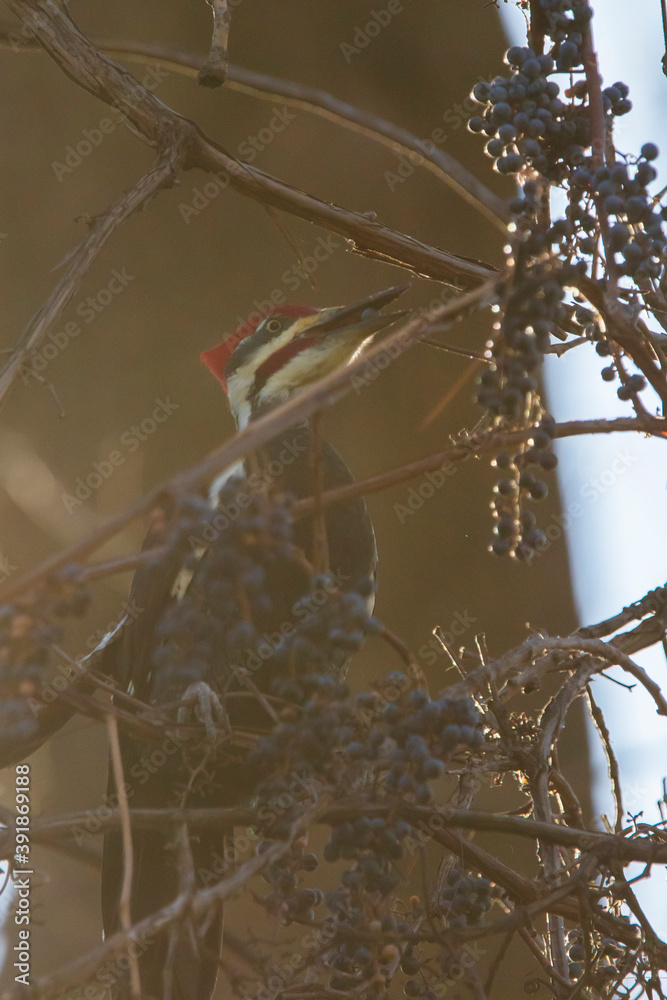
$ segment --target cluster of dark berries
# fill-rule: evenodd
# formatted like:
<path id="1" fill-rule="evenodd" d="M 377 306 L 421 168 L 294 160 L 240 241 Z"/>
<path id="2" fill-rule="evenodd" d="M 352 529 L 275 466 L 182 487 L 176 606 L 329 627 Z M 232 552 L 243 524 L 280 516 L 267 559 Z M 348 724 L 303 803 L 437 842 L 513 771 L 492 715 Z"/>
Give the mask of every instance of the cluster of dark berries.
<path id="1" fill-rule="evenodd" d="M 363 781 L 371 766 L 378 771 L 377 792 L 383 797 L 398 794 L 421 805 L 432 801 L 431 783 L 445 774 L 445 762 L 456 749 L 479 749 L 484 743 L 480 716 L 471 699 L 452 699 L 445 694 L 432 701 L 422 690 L 414 690 L 408 676 L 396 671 L 374 692 L 363 693 L 351 701 L 346 686 L 327 675 L 307 675 L 300 682 L 308 697 L 304 704 L 292 703 L 272 731 L 260 739 L 251 756 L 252 763 L 273 773 L 258 787 L 258 802 L 266 806 L 288 792 L 284 774 L 297 775 L 302 786 L 315 777 L 347 794 Z M 399 879 L 391 864 L 403 855 L 402 841 L 412 832 L 409 823 L 376 815 L 335 825 L 323 857 L 331 863 L 345 857 L 357 863 L 343 875 L 341 884 L 348 891 L 374 891 L 383 896 L 393 892 Z M 280 817 L 278 833 L 274 822 L 265 832 L 273 836 L 283 835 L 297 814 L 287 809 Z"/>
<path id="2" fill-rule="evenodd" d="M 369 986 L 369 981 L 373 979 L 384 986 L 385 978 L 382 974 L 383 957 L 382 950 L 378 951 L 377 947 L 371 947 L 350 941 L 341 943 L 328 954 L 326 960 L 328 965 L 336 971 L 330 976 L 329 985 L 331 990 L 349 995 L 351 991 L 357 991 L 360 987 L 367 991 Z M 363 924 L 360 922 L 354 926 L 359 930 L 363 930 Z M 340 920 L 340 909 L 337 916 Z M 385 993 L 383 988 L 380 993 Z"/>
<path id="3" fill-rule="evenodd" d="M 606 987 L 611 983 L 622 978 L 627 970 L 628 948 L 610 937 L 603 937 L 598 933 L 593 933 L 591 943 L 591 957 L 593 961 L 590 982 L 592 987 L 604 992 Z M 569 975 L 573 981 L 581 978 L 586 968 L 586 953 L 584 932 L 578 927 L 568 932 L 567 941 L 568 945 Z"/>
<path id="4" fill-rule="evenodd" d="M 53 654 L 53 644 L 61 640 L 62 632 L 36 607 L 19 608 L 5 605 L 0 612 L 0 739 L 8 750 L 37 733 L 38 723 L 36 709 L 47 702 L 40 699 L 44 684 L 48 682 L 49 672 Z M 55 695 L 47 700 L 54 701 Z"/>
<path id="5" fill-rule="evenodd" d="M 345 685 L 331 678 L 315 675 L 305 680 L 312 682 L 304 685 L 310 690 L 310 696 L 303 706 L 294 705 L 284 711 L 283 717 L 270 733 L 260 739 L 251 754 L 251 761 L 261 767 L 277 772 L 298 774 L 304 781 L 314 775 L 328 782 L 338 783 L 346 769 L 339 753 L 355 736 L 354 711 L 348 700 L 349 691 Z M 277 786 L 269 780 L 261 789 L 262 802 L 276 795 Z"/>
<path id="6" fill-rule="evenodd" d="M 554 43 L 553 54 L 558 71 L 568 71 L 581 66 L 583 59 L 583 40 L 593 16 L 593 11 L 585 0 L 541 0 L 540 7 L 548 25 L 548 33 Z"/>
<path id="7" fill-rule="evenodd" d="M 400 880 L 400 875 L 392 866 L 392 862 L 401 859 L 405 853 L 401 842 L 413 832 L 410 824 L 401 820 L 389 820 L 385 817 L 372 817 L 362 816 L 353 821 L 346 821 L 332 828 L 331 838 L 324 850 L 324 859 L 333 863 L 341 858 L 356 859 L 356 864 L 342 875 L 340 883 L 356 897 L 363 892 L 378 893 L 382 896 L 387 896 L 395 890 Z"/>
<path id="8" fill-rule="evenodd" d="M 495 461 L 499 473 L 492 506 L 496 524 L 490 550 L 497 554 L 529 559 L 544 543 L 544 534 L 537 528 L 534 513 L 526 509 L 526 501 L 541 501 L 548 495 L 548 488 L 542 474 L 556 469 L 557 459 L 552 449 L 553 423 L 544 412 L 539 394 L 539 378 L 545 354 L 550 348 L 552 337 L 571 316 L 572 308 L 566 302 L 566 289 L 574 285 L 586 273 L 587 264 L 580 260 L 558 260 L 548 256 L 551 238 L 538 209 L 540 186 L 536 181 L 526 181 L 521 199 L 516 199 L 514 222 L 509 244 L 507 276 L 499 288 L 502 318 L 495 324 L 493 341 L 490 347 L 490 363 L 478 379 L 477 402 L 487 410 L 495 426 L 534 427 L 533 439 L 513 453 L 498 455 Z"/>
<path id="9" fill-rule="evenodd" d="M 275 676 L 271 683 L 271 691 L 278 697 L 286 698 L 301 704 L 310 698 L 312 689 L 331 686 L 334 678 L 343 676 L 351 655 L 360 650 L 367 636 L 377 633 L 381 626 L 369 611 L 369 600 L 373 595 L 373 583 L 366 579 L 358 581 L 348 590 L 342 591 L 333 577 L 326 574 L 315 574 L 308 581 L 308 590 L 294 604 L 292 610 L 293 630 L 274 644 L 273 659 Z"/>
<path id="10" fill-rule="evenodd" d="M 406 795 L 419 804 L 428 804 L 432 799 L 431 783 L 445 773 L 445 763 L 458 747 L 476 751 L 484 745 L 481 717 L 471 698 L 454 699 L 445 693 L 432 700 L 420 689 L 403 696 L 399 701 L 385 707 L 382 714 L 382 721 L 390 741 L 389 764 L 385 785 L 388 791 Z"/>
<path id="11" fill-rule="evenodd" d="M 474 115 L 469 121 L 469 130 L 489 136 L 485 151 L 495 160 L 495 167 L 500 173 L 515 174 L 529 167 L 554 183 L 562 183 L 574 168 L 585 161 L 584 148 L 590 145 L 591 135 L 588 105 L 575 99 L 585 97 L 585 92 L 569 91 L 561 96 L 560 85 L 552 78 L 554 73 L 569 72 L 581 66 L 583 61 L 582 45 L 594 12 L 585 1 L 539 0 L 553 46 L 549 54 L 537 54 L 530 48 L 514 46 L 507 51 L 506 60 L 510 68 L 508 75 L 495 77 L 490 83 L 479 81 L 471 92 L 474 99 L 485 106 L 482 114 Z M 627 113 L 632 107 L 626 86 L 620 82 L 605 92 L 604 109 L 609 119 Z"/>
<path id="12" fill-rule="evenodd" d="M 334 916 L 338 926 L 344 928 L 351 938 L 337 941 L 326 956 L 326 963 L 336 971 L 330 976 L 329 985 L 332 990 L 349 993 L 363 989 L 363 996 L 386 996 L 388 986 L 395 973 L 396 966 L 400 961 L 403 972 L 415 974 L 421 965 L 410 947 L 402 956 L 398 945 L 384 942 L 385 935 L 395 938 L 409 931 L 409 923 L 386 911 L 386 901 L 380 900 L 378 907 L 371 904 L 372 896 L 364 900 L 357 898 L 347 890 L 340 888 L 327 893 L 326 900 L 327 906 Z M 370 928 L 381 936 L 378 941 L 361 944 L 353 939 L 355 935 L 367 935 Z"/>
<path id="13" fill-rule="evenodd" d="M 376 771 L 375 796 L 378 803 L 398 795 L 419 804 L 432 801 L 431 783 L 445 774 L 445 762 L 456 749 L 479 749 L 484 743 L 480 716 L 471 698 L 455 699 L 444 694 L 432 700 L 402 672 L 394 672 L 373 692 L 365 692 L 352 700 L 334 678 L 305 679 L 310 694 L 306 704 L 293 704 L 273 731 L 260 741 L 253 756 L 264 767 L 271 767 L 275 776 L 264 780 L 258 790 L 262 803 L 287 792 L 285 774 L 298 774 L 302 786 L 313 776 L 346 794 L 368 779 L 369 770 Z M 381 805 L 377 813 L 353 817 L 334 823 L 322 857 L 331 864 L 343 859 L 353 863 L 341 873 L 339 885 L 326 895 L 326 904 L 346 931 L 367 930 L 369 913 L 375 914 L 383 930 L 388 909 L 402 878 L 396 865 L 418 833 L 409 822 L 388 812 Z M 381 975 L 383 945 L 365 948 L 345 940 L 329 954 L 327 961 L 335 970 L 330 984 L 334 990 Z M 268 876 L 276 880 L 268 901 L 283 921 L 310 921 L 313 902 L 307 890 L 300 890 L 295 871 L 281 863 Z M 279 820 L 283 824 L 296 821 L 297 815 L 288 810 Z M 275 822 L 266 831 L 271 836 L 277 836 Z"/>
<path id="14" fill-rule="evenodd" d="M 294 840 L 290 853 L 266 868 L 263 873 L 263 879 L 272 886 L 263 901 L 269 912 L 277 916 L 282 925 L 287 926 L 293 923 L 310 924 L 315 921 L 315 907 L 322 903 L 324 898 L 322 890 L 301 886 L 300 872 L 312 872 L 318 867 L 317 856 L 307 851 L 307 835 Z M 269 846 L 269 842 L 263 840 L 258 847 L 260 853 Z"/>
<path id="15" fill-rule="evenodd" d="M 332 677 L 342 673 L 351 653 L 359 649 L 367 635 L 379 627 L 367 608 L 374 586 L 367 579 L 344 591 L 332 576 L 312 573 L 293 540 L 290 496 L 244 496 L 243 506 L 237 501 L 245 483 L 237 481 L 222 492 L 216 511 L 194 502 L 194 523 L 180 517 L 169 552 L 180 550 L 187 589 L 167 610 L 158 628 L 161 643 L 153 656 L 161 690 L 153 689 L 153 698 L 166 702 L 195 681 L 208 681 L 214 664 L 219 686 L 221 664 L 230 676 L 244 670 L 262 689 L 276 697 L 304 704 L 311 698 L 313 686 L 332 684 Z"/>
<path id="16" fill-rule="evenodd" d="M 569 201 L 563 235 L 567 236 L 577 229 L 577 244 L 561 244 L 561 249 L 576 249 L 580 254 L 590 256 L 595 252 L 600 218 L 605 218 L 607 231 L 603 233 L 608 257 L 613 255 L 617 272 L 640 282 L 661 277 L 667 246 L 663 225 L 667 211 L 655 202 L 647 188 L 658 176 L 652 162 L 660 155 L 654 143 L 645 143 L 635 164 L 621 160 L 593 168 L 588 160 L 571 173 L 568 186 Z"/>
<path id="17" fill-rule="evenodd" d="M 435 912 L 445 917 L 448 927 L 462 927 L 478 924 L 482 918 L 491 908 L 496 889 L 491 881 L 478 875 L 469 875 L 454 867 L 448 876 L 447 885 L 442 891 L 439 899 L 435 901 Z"/>
<path id="18" fill-rule="evenodd" d="M 19 755 L 22 741 L 29 741 L 39 729 L 39 710 L 54 701 L 67 679 L 58 673 L 56 684 L 50 685 L 53 674 L 53 646 L 62 640 L 62 628 L 54 623 L 54 618 L 83 615 L 90 603 L 90 593 L 80 567 L 71 564 L 49 579 L 30 601 L 14 606 L 8 605 L 0 609 L 0 739 L 9 753 Z"/>
<path id="19" fill-rule="evenodd" d="M 490 348 L 491 363 L 479 379 L 477 400 L 489 413 L 495 425 L 523 426 L 543 423 L 544 414 L 539 399 L 539 374 L 553 335 L 565 340 L 568 332 L 595 343 L 601 356 L 615 354 L 595 313 L 567 297 L 587 275 L 592 263 L 602 251 L 609 270 L 640 283 L 660 279 L 667 256 L 667 241 L 663 233 L 663 211 L 647 191 L 657 172 L 652 164 L 659 151 L 647 142 L 638 160 L 594 166 L 587 79 L 580 77 L 563 94 L 553 75 L 580 70 L 592 11 L 585 0 L 539 0 L 540 26 L 550 47 L 545 54 L 514 45 L 506 55 L 510 73 L 476 85 L 472 94 L 485 108 L 469 120 L 470 130 L 488 135 L 487 149 L 500 173 L 526 175 L 520 195 L 510 201 L 511 219 L 506 279 L 499 289 L 502 317 Z M 541 472 L 554 470 L 557 461 L 548 438 L 547 425 L 536 431 L 541 440 L 513 455 L 499 455 L 496 461 L 500 474 L 492 506 L 496 523 L 490 548 L 495 553 L 529 560 L 547 540 L 523 501 L 542 499 L 548 492 Z M 605 128 L 610 131 L 614 117 L 631 110 L 627 86 L 620 81 L 602 91 Z M 621 374 L 620 399 L 631 400 L 646 386 L 642 375 L 626 373 L 617 354 L 602 372 L 606 382 Z M 554 184 L 561 186 L 569 199 L 565 217 L 549 222 L 549 187 Z"/>
<path id="20" fill-rule="evenodd" d="M 376 692 L 366 692 L 355 697 L 355 719 L 366 723 L 365 732 L 347 744 L 345 755 L 353 769 L 355 764 L 362 772 L 371 763 L 378 762 L 387 769 L 382 783 L 387 793 L 404 795 L 418 804 L 427 804 L 433 799 L 430 783 L 445 774 L 445 763 L 456 748 L 479 749 L 484 743 L 480 716 L 471 698 L 453 699 L 445 693 L 433 700 L 422 689 L 413 689 L 407 674 L 394 670 Z"/>
<path id="21" fill-rule="evenodd" d="M 511 555 L 515 558 L 528 561 L 547 544 L 547 538 L 543 530 L 538 527 L 535 514 L 524 506 L 528 500 L 536 502 L 544 499 L 548 494 L 548 486 L 540 474 L 556 468 L 557 458 L 552 449 L 553 425 L 546 420 L 536 426 L 532 437 L 523 448 L 514 453 L 504 452 L 497 455 L 492 463 L 499 473 L 491 505 L 494 521 L 493 537 L 490 548 L 495 555 Z"/>

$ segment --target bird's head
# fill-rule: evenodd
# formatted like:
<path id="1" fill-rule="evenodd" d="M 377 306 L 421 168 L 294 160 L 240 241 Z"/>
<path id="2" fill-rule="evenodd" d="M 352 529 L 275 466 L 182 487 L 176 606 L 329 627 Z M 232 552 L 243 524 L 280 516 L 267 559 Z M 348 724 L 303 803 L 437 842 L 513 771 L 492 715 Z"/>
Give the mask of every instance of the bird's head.
<path id="1" fill-rule="evenodd" d="M 319 309 L 306 306 L 286 305 L 262 315 L 255 321 L 240 327 L 216 347 L 202 353 L 202 360 L 221 383 L 227 394 L 232 412 L 240 429 L 264 411 L 286 400 L 299 391 L 340 366 L 350 363 L 377 333 L 406 314 L 398 311 L 383 316 L 380 311 L 405 291 L 410 285 L 401 285 L 373 295 L 350 306 Z"/>

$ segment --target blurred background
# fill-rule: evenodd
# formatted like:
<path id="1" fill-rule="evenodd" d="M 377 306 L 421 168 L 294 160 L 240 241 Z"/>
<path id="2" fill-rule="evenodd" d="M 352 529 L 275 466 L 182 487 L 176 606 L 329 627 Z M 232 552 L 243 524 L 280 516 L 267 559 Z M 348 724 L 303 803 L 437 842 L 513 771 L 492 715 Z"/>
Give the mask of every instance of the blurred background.
<path id="1" fill-rule="evenodd" d="M 234 433 L 223 394 L 199 361 L 199 352 L 217 343 L 274 292 L 317 306 L 342 304 L 412 277 L 403 270 L 356 256 L 341 239 L 293 218 L 283 218 L 307 259 L 319 248 L 314 289 L 297 273 L 294 252 L 260 206 L 228 190 L 209 198 L 206 175 L 190 172 L 115 233 L 57 326 L 39 372 L 56 392 L 63 416 L 48 386 L 19 380 L 4 406 L 0 436 L 0 550 L 8 573 L 20 574 L 130 503 L 150 487 L 200 457 Z M 243 1 L 234 5 L 230 45 L 232 63 L 316 86 L 428 138 L 437 128 L 445 132 L 439 144 L 503 197 L 513 194 L 510 182 L 492 174 L 478 138 L 465 131 L 465 103 L 474 82 L 500 72 L 506 39 L 494 5 L 405 0 L 384 29 L 364 48 L 350 54 L 355 35 L 381 7 L 350 0 Z M 475 635 L 483 631 L 492 656 L 523 640 L 529 628 L 564 634 L 576 627 L 564 537 L 559 537 L 529 567 L 489 556 L 491 470 L 486 460 L 469 461 L 419 509 L 406 514 L 408 484 L 369 498 L 381 557 L 377 614 L 415 650 L 435 692 L 456 679 L 445 656 L 429 644 L 435 625 L 472 649 Z M 0 108 L 1 158 L 0 268 L 5 315 L 2 348 L 10 348 L 58 279 L 60 262 L 85 233 L 85 223 L 131 186 L 151 162 L 154 153 L 121 124 L 103 133 L 99 122 L 117 118 L 68 79 L 47 55 L 1 51 L 7 99 Z M 419 168 L 397 184 L 400 158 L 389 150 L 300 110 L 222 89 L 205 91 L 191 76 L 125 63 L 156 95 L 241 159 L 253 148 L 254 165 L 326 200 L 363 212 L 374 211 L 383 223 L 443 249 L 498 265 L 502 259 L 502 234 L 434 177 Z M 351 394 L 326 415 L 325 432 L 360 479 L 446 447 L 452 436 L 473 428 L 482 414 L 472 401 L 471 361 L 418 345 L 357 394 Z M 100 941 L 99 872 L 50 849 L 35 850 L 33 973 L 39 975 Z M 76 718 L 32 758 L 34 816 L 98 808 L 106 779 L 106 733 L 102 725 Z M 72 3 L 72 16 L 87 35 L 158 42 L 205 57 L 210 39 L 210 9 L 203 3 L 147 0 L 141 4 Z M 90 615 L 68 634 L 68 653 L 82 656 L 122 613 L 130 577 L 118 577 L 99 586 Z M 587 745 L 581 716 L 571 718 L 564 769 L 588 809 Z M 370 643 L 350 675 L 355 690 L 400 665 Z M 537 869 L 531 849 L 503 837 L 479 842 L 532 875 Z M 74 487 L 118 449 L 124 460 L 89 497 L 72 504 Z M 490 332 L 487 314 L 459 325 L 442 339 L 480 350 Z M 514 780 L 482 792 L 476 807 L 515 808 L 523 798 Z M 141 542 L 144 526 L 137 522 L 99 553 L 105 557 L 134 550 Z M 440 297 L 444 287 L 414 276 L 408 304 L 421 307 Z M 553 522 L 560 509 L 555 480 L 541 512 L 543 526 Z M 11 805 L 14 774 L 0 775 L 0 798 Z M 160 401 L 171 413 L 147 432 Z M 459 388 L 435 417 L 427 418 L 460 380 Z M 528 975 L 536 963 L 521 953 Z"/>

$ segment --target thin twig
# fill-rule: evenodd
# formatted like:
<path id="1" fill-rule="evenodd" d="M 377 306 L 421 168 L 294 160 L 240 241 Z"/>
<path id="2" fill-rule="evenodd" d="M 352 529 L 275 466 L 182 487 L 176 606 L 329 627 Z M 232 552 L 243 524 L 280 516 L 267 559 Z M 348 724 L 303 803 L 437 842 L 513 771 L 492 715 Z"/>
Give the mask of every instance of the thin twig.
<path id="1" fill-rule="evenodd" d="M 622 796 L 622 792 L 618 762 L 615 755 L 611 741 L 611 735 L 606 725 L 603 714 L 593 696 L 591 686 L 586 684 L 586 692 L 592 717 L 601 739 L 607 760 L 608 770 L 615 802 L 615 816 L 614 829 L 617 834 L 622 831 L 624 811 Z"/>
<path id="2" fill-rule="evenodd" d="M 526 928 L 519 928 L 518 933 L 531 952 L 547 974 L 551 978 L 560 985 L 571 988 L 571 981 L 563 976 L 551 965 L 532 935 Z"/>
<path id="3" fill-rule="evenodd" d="M 122 930 L 129 935 L 132 925 L 132 909 L 131 904 L 132 896 L 134 860 L 131 821 L 117 723 L 115 716 L 107 713 L 106 720 L 110 746 L 110 756 L 118 800 L 122 836 L 123 854 L 123 874 L 118 909 Z M 137 954 L 133 949 L 128 949 L 130 980 L 133 1000 L 139 1000 L 142 992 Z"/>
<path id="4" fill-rule="evenodd" d="M 392 230 L 375 221 L 375 216 L 352 212 L 327 201 L 318 199 L 232 157 L 192 123 L 169 108 L 123 69 L 99 52 L 51 0 L 7 0 L 8 7 L 30 27 L 41 44 L 67 74 L 86 90 L 106 103 L 124 110 L 126 122 L 148 144 L 180 150 L 184 168 L 196 167 L 211 172 L 247 197 L 325 227 L 347 239 L 351 248 L 366 257 L 391 263 L 461 288 L 472 288 L 484 282 L 495 272 L 490 266 L 449 253 Z"/>
<path id="5" fill-rule="evenodd" d="M 464 441 L 454 444 L 443 450 L 385 473 L 328 491 L 322 497 L 324 505 L 343 502 L 354 497 L 380 491 L 410 480 L 449 463 L 461 464 L 483 454 L 504 451 L 525 443 L 535 432 L 533 427 L 518 431 L 504 431 L 490 430 L 472 434 Z M 554 438 L 565 438 L 599 433 L 603 434 L 627 431 L 634 431 L 664 437 L 667 432 L 667 424 L 659 418 L 653 418 L 649 421 L 630 417 L 611 420 L 572 421 L 553 426 Z M 295 519 L 310 513 L 313 508 L 313 499 L 305 498 L 294 503 L 292 512 Z"/>
<path id="6" fill-rule="evenodd" d="M 14 352 L 0 374 L 0 402 L 4 399 L 16 378 L 24 371 L 31 375 L 30 359 L 58 317 L 73 297 L 88 272 L 110 237 L 129 216 L 147 203 L 163 187 L 169 184 L 178 167 L 180 156 L 176 150 L 169 150 L 161 155 L 151 168 L 145 173 L 135 185 L 104 212 L 92 221 L 88 235 L 71 254 L 64 274 L 44 304 L 32 318 L 20 339 Z"/>
<path id="7" fill-rule="evenodd" d="M 499 198 L 457 160 L 429 140 L 425 140 L 377 115 L 351 105 L 318 88 L 232 65 L 228 69 L 225 85 L 227 90 L 234 90 L 274 103 L 277 95 L 289 106 L 295 107 L 335 123 L 380 144 L 403 156 L 411 155 L 411 163 L 430 172 L 449 186 L 473 208 L 480 212 L 504 234 L 510 217 L 506 202 Z M 90 41 L 101 50 L 122 59 L 165 67 L 188 76 L 197 77 L 205 64 L 202 58 L 158 43 L 104 38 L 92 36 Z M 21 39 L 17 46 L 10 28 L 0 26 L 0 44 L 11 45 L 15 51 L 42 52 L 37 42 L 31 39 Z"/>
<path id="8" fill-rule="evenodd" d="M 490 996 L 495 978 L 514 938 L 516 930 L 511 928 L 506 934 L 493 960 L 490 965 L 484 985 L 485 993 Z"/>
<path id="9" fill-rule="evenodd" d="M 293 828 L 286 839 L 273 843 L 264 853 L 255 855 L 242 865 L 229 878 L 222 880 L 207 888 L 198 890 L 192 898 L 189 893 L 181 894 L 171 903 L 137 923 L 128 931 L 122 930 L 115 933 L 101 945 L 54 972 L 33 978 L 28 987 L 22 985 L 5 993 L 2 1000 L 39 1000 L 48 994 L 58 995 L 84 981 L 106 962 L 126 952 L 130 944 L 153 937 L 180 919 L 186 910 L 190 908 L 193 919 L 202 918 L 213 908 L 240 890 L 250 879 L 290 851 L 298 830 Z M 322 808 L 316 805 L 300 819 L 306 823 L 316 818 Z"/>

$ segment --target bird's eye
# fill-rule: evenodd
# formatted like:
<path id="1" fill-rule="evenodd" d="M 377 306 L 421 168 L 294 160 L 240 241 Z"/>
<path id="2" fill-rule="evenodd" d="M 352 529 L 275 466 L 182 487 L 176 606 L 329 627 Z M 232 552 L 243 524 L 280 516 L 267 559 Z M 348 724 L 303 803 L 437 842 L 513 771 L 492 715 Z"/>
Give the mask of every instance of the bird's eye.
<path id="1" fill-rule="evenodd" d="M 266 325 L 266 329 L 268 333 L 274 334 L 280 332 L 282 329 L 282 323 L 280 319 L 275 318 L 269 320 Z"/>

